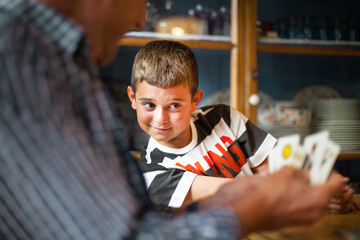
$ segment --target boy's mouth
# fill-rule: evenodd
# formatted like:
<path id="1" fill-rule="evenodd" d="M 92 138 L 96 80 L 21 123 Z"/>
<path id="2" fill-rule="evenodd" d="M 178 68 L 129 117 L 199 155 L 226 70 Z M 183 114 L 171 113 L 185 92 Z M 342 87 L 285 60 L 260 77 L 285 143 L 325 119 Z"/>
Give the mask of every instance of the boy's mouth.
<path id="1" fill-rule="evenodd" d="M 170 128 L 171 127 L 166 128 L 160 127 L 152 127 L 158 132 L 165 132 L 169 130 Z"/>

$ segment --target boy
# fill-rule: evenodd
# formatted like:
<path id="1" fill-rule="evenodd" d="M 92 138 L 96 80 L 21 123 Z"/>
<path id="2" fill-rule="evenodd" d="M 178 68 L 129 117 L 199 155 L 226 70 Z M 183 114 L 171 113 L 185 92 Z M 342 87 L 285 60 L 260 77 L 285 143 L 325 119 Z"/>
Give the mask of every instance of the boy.
<path id="1" fill-rule="evenodd" d="M 267 156 L 276 142 L 275 138 L 259 129 L 243 115 L 235 109 L 225 105 L 208 106 L 196 109 L 203 96 L 203 91 L 198 89 L 198 72 L 196 59 L 190 48 L 178 42 L 161 40 L 150 42 L 139 51 L 135 58 L 133 66 L 131 84 L 128 88 L 128 95 L 133 109 L 137 110 L 137 116 L 140 127 L 151 136 L 146 149 L 142 154 L 139 164 L 144 174 L 151 199 L 154 203 L 177 208 L 215 193 L 218 188 L 240 174 L 252 175 L 257 172 L 267 169 Z"/>

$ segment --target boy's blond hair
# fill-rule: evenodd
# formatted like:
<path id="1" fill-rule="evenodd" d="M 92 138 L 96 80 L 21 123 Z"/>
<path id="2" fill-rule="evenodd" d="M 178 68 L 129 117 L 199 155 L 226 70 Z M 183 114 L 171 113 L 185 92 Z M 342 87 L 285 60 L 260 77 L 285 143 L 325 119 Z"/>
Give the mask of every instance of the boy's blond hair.
<path id="1" fill-rule="evenodd" d="M 135 93 L 136 91 L 136 85 L 144 81 L 151 85 L 164 88 L 176 86 L 182 84 L 186 84 L 190 87 L 191 95 L 194 96 L 198 89 L 198 68 L 195 56 L 190 48 L 183 44 L 175 41 L 161 40 L 157 40 L 148 43 L 140 49 L 136 56 L 133 64 L 131 80 L 131 85 Z"/>

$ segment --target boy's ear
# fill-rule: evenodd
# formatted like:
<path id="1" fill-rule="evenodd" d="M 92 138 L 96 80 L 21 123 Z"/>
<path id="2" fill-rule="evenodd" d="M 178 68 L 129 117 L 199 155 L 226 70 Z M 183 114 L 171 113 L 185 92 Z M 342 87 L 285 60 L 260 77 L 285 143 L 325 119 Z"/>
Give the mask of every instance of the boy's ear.
<path id="1" fill-rule="evenodd" d="M 136 110 L 136 105 L 135 94 L 131 86 L 128 86 L 127 91 L 128 96 L 131 103 L 131 107 L 135 110 Z"/>
<path id="2" fill-rule="evenodd" d="M 192 105 L 191 112 L 195 111 L 198 105 L 202 99 L 204 94 L 203 92 L 204 91 L 200 89 L 200 90 L 197 91 L 192 100 Z"/>

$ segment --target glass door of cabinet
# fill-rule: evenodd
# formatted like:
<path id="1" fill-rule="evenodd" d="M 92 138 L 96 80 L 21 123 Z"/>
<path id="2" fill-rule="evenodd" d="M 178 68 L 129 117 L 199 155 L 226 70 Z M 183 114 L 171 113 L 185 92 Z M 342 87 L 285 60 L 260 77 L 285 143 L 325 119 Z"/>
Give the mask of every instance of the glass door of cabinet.
<path id="1" fill-rule="evenodd" d="M 354 10 L 360 8 L 360 3 L 354 0 L 345 2 L 335 1 L 288 1 L 282 0 L 272 1 L 258 0 L 258 15 L 256 24 L 257 32 L 258 94 L 261 100 L 257 108 L 257 123 L 278 137 L 292 133 L 298 133 L 304 136 L 310 133 L 326 129 L 330 130 L 330 137 L 342 146 L 342 159 L 360 159 L 360 119 L 359 106 L 360 94 L 358 90 L 360 86 L 360 39 L 358 35 L 360 15 Z"/>

